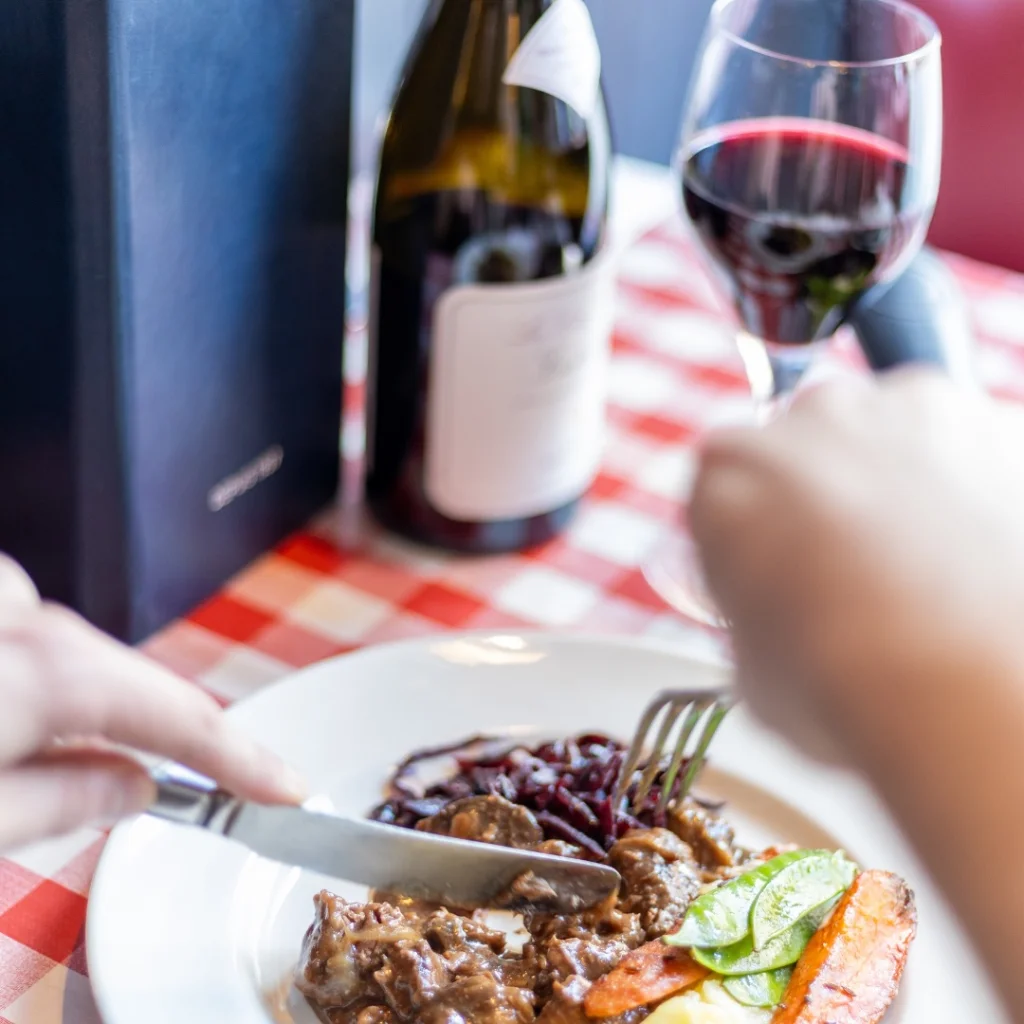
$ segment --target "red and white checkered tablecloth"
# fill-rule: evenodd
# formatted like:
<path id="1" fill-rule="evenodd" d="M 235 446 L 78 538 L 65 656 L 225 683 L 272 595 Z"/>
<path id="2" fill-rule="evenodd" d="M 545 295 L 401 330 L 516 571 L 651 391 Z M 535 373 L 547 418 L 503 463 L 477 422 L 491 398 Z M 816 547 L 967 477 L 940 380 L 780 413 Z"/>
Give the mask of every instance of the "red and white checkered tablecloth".
<path id="1" fill-rule="evenodd" d="M 690 468 L 688 443 L 697 431 L 747 394 L 730 327 L 680 225 L 656 229 L 627 251 L 621 270 L 609 414 L 610 430 L 603 470 L 573 525 L 562 538 L 529 553 L 486 558 L 457 557 L 420 549 L 377 531 L 354 503 L 344 505 L 254 564 L 187 618 L 170 626 L 145 646 L 150 654 L 230 703 L 306 664 L 368 644 L 458 629 L 556 628 L 674 638 L 694 646 L 713 643 L 664 607 L 645 584 L 638 566 L 664 527 L 677 513 Z M 0 1024 L 96 1024 L 98 1016 L 90 994 L 83 944 L 89 882 L 104 841 L 101 832 L 86 831 L 0 860 Z M 987 385 L 1002 397 L 1024 401 L 1024 277 L 950 256 L 968 298 L 979 345 L 979 370 Z M 351 345 L 344 448 L 353 457 L 362 443 L 362 339 L 356 334 Z M 824 358 L 848 365 L 858 358 L 847 338 Z M 347 494 L 358 495 L 357 461 L 348 459 Z"/>

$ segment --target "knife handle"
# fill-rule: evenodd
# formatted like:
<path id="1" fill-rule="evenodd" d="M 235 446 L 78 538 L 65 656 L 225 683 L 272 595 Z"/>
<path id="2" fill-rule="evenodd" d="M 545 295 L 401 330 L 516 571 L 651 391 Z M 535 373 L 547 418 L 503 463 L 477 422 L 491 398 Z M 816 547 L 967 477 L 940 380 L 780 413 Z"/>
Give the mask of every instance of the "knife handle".
<path id="1" fill-rule="evenodd" d="M 157 772 L 152 776 L 157 788 L 157 799 L 146 812 L 151 816 L 174 823 L 198 827 L 216 834 L 229 835 L 232 826 L 243 806 L 242 802 L 225 791 L 188 781 L 168 772 Z"/>

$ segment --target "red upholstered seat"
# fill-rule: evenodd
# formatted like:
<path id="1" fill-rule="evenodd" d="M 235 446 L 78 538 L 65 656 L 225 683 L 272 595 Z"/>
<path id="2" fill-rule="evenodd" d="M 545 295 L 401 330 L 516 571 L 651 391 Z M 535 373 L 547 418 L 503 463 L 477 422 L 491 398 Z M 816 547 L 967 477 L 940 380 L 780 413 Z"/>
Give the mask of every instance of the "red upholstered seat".
<path id="1" fill-rule="evenodd" d="M 930 240 L 935 245 L 1024 272 L 1024 0 L 917 0 L 917 5 L 935 19 L 943 34 L 945 81 L 945 149 L 942 190 Z"/>

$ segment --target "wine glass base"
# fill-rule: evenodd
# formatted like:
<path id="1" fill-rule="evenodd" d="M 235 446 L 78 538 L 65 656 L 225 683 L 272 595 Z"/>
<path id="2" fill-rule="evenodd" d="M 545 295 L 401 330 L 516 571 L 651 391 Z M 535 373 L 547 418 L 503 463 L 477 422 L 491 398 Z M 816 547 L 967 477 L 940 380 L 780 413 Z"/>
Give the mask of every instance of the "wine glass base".
<path id="1" fill-rule="evenodd" d="M 705 584 L 696 547 L 690 535 L 680 527 L 670 531 L 657 546 L 652 556 L 644 565 L 642 571 L 649 586 L 672 608 L 685 617 L 699 624 L 717 629 L 728 629 L 728 623 L 718 610 Z"/>

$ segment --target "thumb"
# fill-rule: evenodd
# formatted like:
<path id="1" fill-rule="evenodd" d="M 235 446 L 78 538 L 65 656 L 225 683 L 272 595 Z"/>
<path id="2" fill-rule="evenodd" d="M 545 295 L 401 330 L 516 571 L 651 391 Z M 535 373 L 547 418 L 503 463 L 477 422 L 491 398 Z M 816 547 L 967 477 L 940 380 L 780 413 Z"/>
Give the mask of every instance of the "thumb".
<path id="1" fill-rule="evenodd" d="M 0 773 L 0 851 L 69 832 L 86 825 L 120 818 L 145 810 L 155 799 L 155 787 L 145 770 L 134 761 L 111 753 L 92 751 L 70 751 L 57 753 L 33 760 Z"/>

